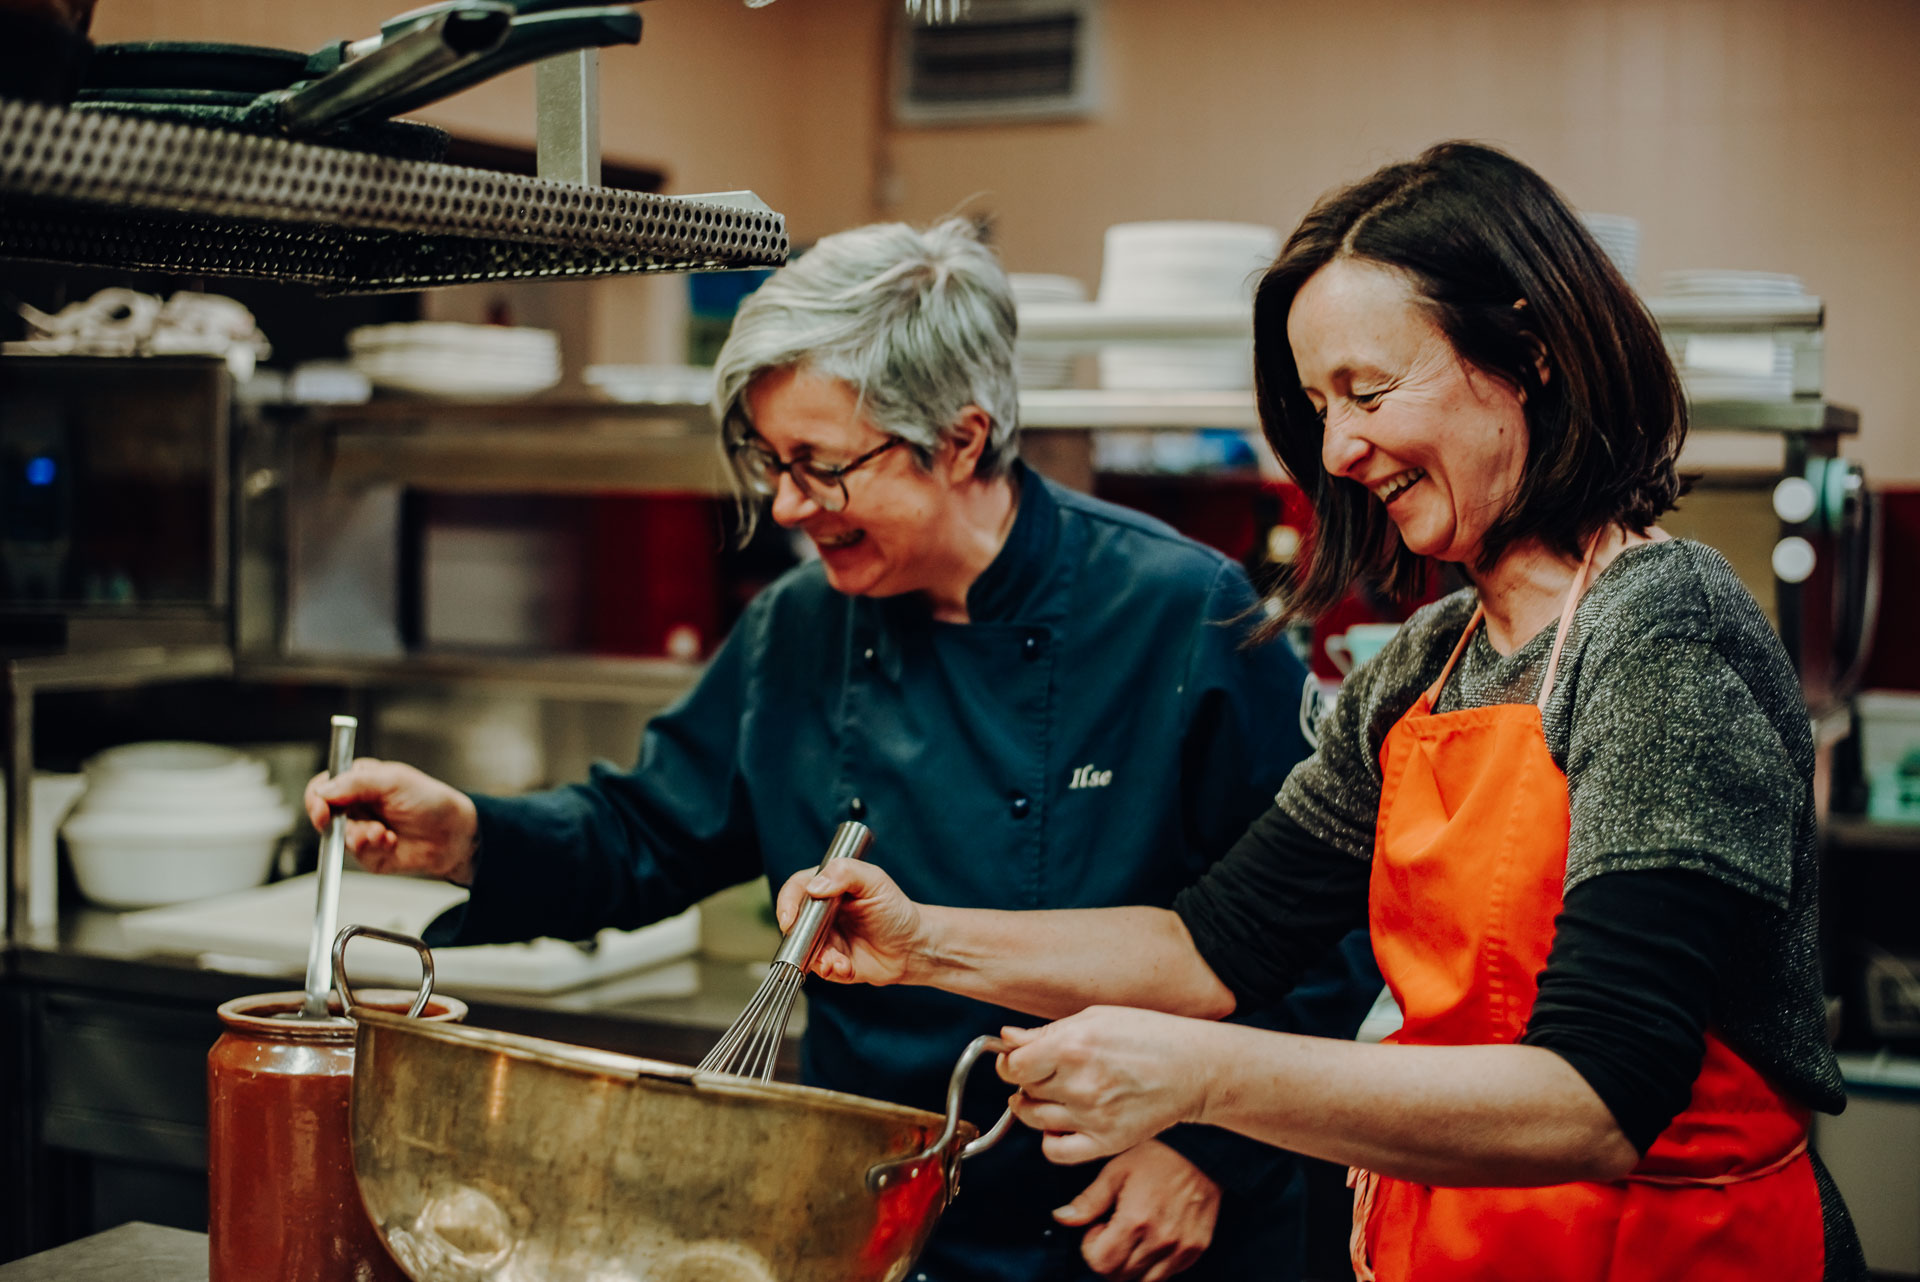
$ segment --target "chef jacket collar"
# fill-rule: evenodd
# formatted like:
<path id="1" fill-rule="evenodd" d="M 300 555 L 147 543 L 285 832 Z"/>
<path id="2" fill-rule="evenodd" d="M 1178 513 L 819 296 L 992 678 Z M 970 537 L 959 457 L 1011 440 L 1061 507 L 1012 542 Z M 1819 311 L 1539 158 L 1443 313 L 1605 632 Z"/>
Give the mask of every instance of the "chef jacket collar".
<path id="1" fill-rule="evenodd" d="M 1052 576 L 1054 544 L 1058 537 L 1057 505 L 1040 476 L 1016 458 L 1009 473 L 1019 503 L 1011 530 L 998 554 L 970 587 L 967 597 L 968 617 L 973 622 L 1009 621 L 1030 612 L 1035 595 L 1046 589 Z"/>

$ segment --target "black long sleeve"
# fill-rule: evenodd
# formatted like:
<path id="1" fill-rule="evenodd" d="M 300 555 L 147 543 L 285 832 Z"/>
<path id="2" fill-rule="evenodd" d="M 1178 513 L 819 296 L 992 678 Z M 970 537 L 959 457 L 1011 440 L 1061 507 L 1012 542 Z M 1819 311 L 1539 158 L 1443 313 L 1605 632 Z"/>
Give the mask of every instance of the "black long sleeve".
<path id="1" fill-rule="evenodd" d="M 1290 992 L 1303 975 L 1349 931 L 1365 926 L 1369 864 L 1317 839 L 1277 807 L 1266 810 L 1200 881 L 1178 894 L 1172 908 L 1182 918 L 1202 958 L 1234 995 L 1239 1010 L 1269 1006 Z"/>
<path id="2" fill-rule="evenodd" d="M 1582 881 L 1567 894 L 1523 1043 L 1548 1048 L 1568 1061 L 1601 1097 L 1630 1141 L 1643 1152 L 1685 1107 L 1701 1065 L 1720 974 L 1744 913 L 1767 910 L 1763 902 L 1717 878 L 1674 867 L 1602 874 Z M 1276 807 L 1263 815 L 1205 878 L 1179 895 L 1174 904 L 1202 956 L 1244 1008 L 1272 1004 L 1349 929 L 1364 921 L 1369 865 L 1314 837 Z"/>
<path id="3" fill-rule="evenodd" d="M 1643 1153 L 1687 1104 L 1704 1057 L 1705 1035 L 1732 940 L 1744 912 L 1765 910 L 1760 901 L 1716 878 L 1679 869 L 1662 868 L 1600 875 L 1584 880 L 1567 893 L 1535 1004 L 1521 1042 L 1550 1049 L 1568 1061 L 1600 1096 L 1629 1140 Z"/>

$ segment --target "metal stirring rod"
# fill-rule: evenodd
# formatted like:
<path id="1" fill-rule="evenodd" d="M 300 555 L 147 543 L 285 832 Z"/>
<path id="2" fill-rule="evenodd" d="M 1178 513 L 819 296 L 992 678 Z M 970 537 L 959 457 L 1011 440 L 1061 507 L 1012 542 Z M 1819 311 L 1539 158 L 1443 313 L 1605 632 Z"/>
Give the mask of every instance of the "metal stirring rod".
<path id="1" fill-rule="evenodd" d="M 318 893 L 305 982 L 305 993 L 301 1013 L 303 1018 L 329 1018 L 329 999 L 333 986 L 331 950 L 337 927 L 339 887 L 344 859 L 346 818 L 336 810 L 331 817 L 323 839 L 318 868 Z M 331 718 L 331 734 L 328 761 L 328 776 L 337 776 L 349 767 L 353 758 L 357 718 L 337 714 Z"/>

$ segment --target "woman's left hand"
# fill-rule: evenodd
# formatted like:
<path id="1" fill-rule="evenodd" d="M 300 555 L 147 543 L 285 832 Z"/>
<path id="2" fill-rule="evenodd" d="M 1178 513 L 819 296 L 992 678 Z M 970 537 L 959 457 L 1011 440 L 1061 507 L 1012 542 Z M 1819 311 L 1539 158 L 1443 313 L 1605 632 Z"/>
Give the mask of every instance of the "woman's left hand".
<path id="1" fill-rule="evenodd" d="M 1209 1022 L 1130 1008 L 1096 1006 L 1038 1029 L 1004 1029 L 1002 1035 L 1014 1048 L 997 1059 L 1000 1077 L 1020 1087 L 1012 1106 L 1018 1120 L 1043 1133 L 1043 1153 L 1055 1163 L 1076 1163 L 1121 1152 L 1175 1124 L 1200 1119 L 1206 1099 L 1208 1033 L 1218 1027 Z"/>

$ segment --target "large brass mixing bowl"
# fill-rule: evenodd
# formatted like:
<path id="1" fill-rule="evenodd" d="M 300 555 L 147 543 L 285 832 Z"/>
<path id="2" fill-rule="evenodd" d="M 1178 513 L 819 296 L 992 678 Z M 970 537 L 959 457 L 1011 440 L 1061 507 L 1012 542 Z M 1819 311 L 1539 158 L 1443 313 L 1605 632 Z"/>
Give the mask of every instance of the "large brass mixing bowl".
<path id="1" fill-rule="evenodd" d="M 957 1063 L 946 1116 L 807 1087 L 769 1084 L 464 1025 L 433 1023 L 354 1006 L 357 1027 L 351 1121 L 356 1175 L 372 1221 L 399 1265 L 419 1282 L 898 1282 L 907 1272 L 954 1191 L 960 1160 L 998 1140 L 1007 1117 L 984 1138 L 957 1118 L 958 1087 L 978 1056 L 1001 1046 L 980 1038 Z"/>

